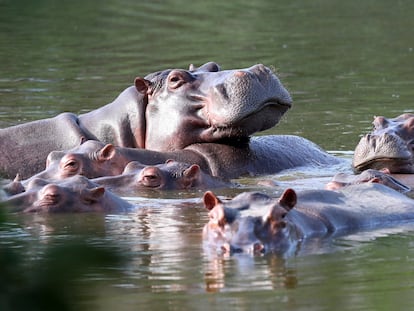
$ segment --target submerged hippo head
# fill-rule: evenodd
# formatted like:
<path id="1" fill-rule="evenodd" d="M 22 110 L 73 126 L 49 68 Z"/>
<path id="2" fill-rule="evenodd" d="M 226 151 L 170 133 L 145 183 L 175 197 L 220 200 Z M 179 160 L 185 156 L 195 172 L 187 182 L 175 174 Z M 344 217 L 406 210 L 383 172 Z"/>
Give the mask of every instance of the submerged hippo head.
<path id="1" fill-rule="evenodd" d="M 203 230 L 203 237 L 207 244 L 216 248 L 219 252 L 231 254 L 237 252 L 255 253 L 276 252 L 283 252 L 290 248 L 296 242 L 294 229 L 285 218 L 288 213 L 296 204 L 296 193 L 291 189 L 287 189 L 278 200 L 261 193 L 253 192 L 248 192 L 240 194 L 230 201 L 222 201 L 210 191 L 205 193 L 203 199 L 205 207 L 209 210 L 209 221 L 205 226 Z"/>
<path id="2" fill-rule="evenodd" d="M 198 68 L 191 65 L 189 70 L 176 69 L 161 71 L 135 80 L 135 88 L 146 97 L 145 125 L 140 130 L 140 147 L 160 151 L 182 149 L 191 144 L 203 142 L 235 141 L 246 138 L 253 133 L 271 128 L 278 123 L 281 117 L 291 106 L 291 97 L 274 73 L 268 68 L 262 65 L 256 65 L 246 69 L 228 70 L 221 71 L 218 65 L 214 63 L 208 63 Z"/>
<path id="3" fill-rule="evenodd" d="M 360 172 L 370 168 L 378 170 L 385 169 L 392 173 L 414 173 L 413 153 L 414 143 L 414 114 L 410 114 L 406 113 L 392 119 L 388 119 L 383 117 L 375 117 L 373 122 L 374 128 L 372 132 L 362 137 L 354 152 L 353 165 L 356 172 Z"/>
<path id="4" fill-rule="evenodd" d="M 34 179 L 30 181 L 25 192 L 12 196 L 6 200 L 6 206 L 10 206 L 11 211 L 28 213 L 31 212 L 57 213 L 68 212 L 95 212 L 124 211 L 131 207 L 129 203 L 117 197 L 108 191 L 103 187 L 96 184 L 81 175 L 69 178 L 58 183 L 50 183 L 46 180 L 42 179 Z"/>
<path id="5" fill-rule="evenodd" d="M 379 183 L 389 187 L 395 190 L 403 193 L 407 192 L 412 189 L 395 178 L 390 175 L 388 170 L 379 171 L 379 170 L 368 169 L 357 175 L 351 175 L 343 173 L 339 173 L 335 175 L 331 181 L 326 185 L 326 190 L 338 190 L 344 187 L 357 184 L 366 183 Z"/>

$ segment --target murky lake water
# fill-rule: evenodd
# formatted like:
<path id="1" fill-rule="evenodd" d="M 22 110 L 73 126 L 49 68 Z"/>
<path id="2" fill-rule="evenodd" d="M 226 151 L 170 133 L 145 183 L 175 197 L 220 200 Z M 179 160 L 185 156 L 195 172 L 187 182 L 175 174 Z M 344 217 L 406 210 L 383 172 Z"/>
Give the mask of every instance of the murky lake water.
<path id="1" fill-rule="evenodd" d="M 405 112 L 413 112 L 414 76 L 413 1 L 326 1 L 216 1 L 190 2 L 177 0 L 142 3 L 138 1 L 23 1 L 0 0 L 0 128 L 69 111 L 79 113 L 91 110 L 111 101 L 139 75 L 171 67 L 185 68 L 191 63 L 198 65 L 211 60 L 218 62 L 224 69 L 239 68 L 261 63 L 275 68 L 294 98 L 294 106 L 278 126 L 264 133 L 300 135 L 310 139 L 335 154 L 349 160 L 360 135 L 370 130 L 373 115 L 395 116 Z M 165 309 L 169 310 L 268 309 L 311 310 L 407 310 L 413 308 L 414 272 L 414 227 L 381 230 L 328 241 L 316 241 L 297 256 L 282 258 L 275 256 L 254 257 L 237 255 L 229 258 L 211 255 L 202 249 L 200 232 L 208 217 L 200 202 L 202 192 L 187 194 L 178 193 L 152 194 L 128 199 L 142 208 L 128 215 L 20 215 L 11 217 L 7 232 L 1 231 L 1 243 L 8 243 L 34 257 L 41 255 L 46 246 L 63 243 L 74 237 L 80 237 L 92 244 L 115 243 L 129 257 L 127 263 L 108 278 L 104 274 L 85 276 L 84 282 L 93 286 L 97 298 L 87 294 L 79 304 L 102 310 Z M 349 171 L 348 165 L 333 170 L 292 172 L 267 177 L 279 182 L 281 186 L 269 191 L 278 193 L 289 185 L 297 189 L 322 187 L 325 176 L 331 176 L 338 170 Z M 245 178 L 240 181 L 252 189 L 257 179 Z M 316 177 L 320 182 L 309 182 L 309 177 Z"/>

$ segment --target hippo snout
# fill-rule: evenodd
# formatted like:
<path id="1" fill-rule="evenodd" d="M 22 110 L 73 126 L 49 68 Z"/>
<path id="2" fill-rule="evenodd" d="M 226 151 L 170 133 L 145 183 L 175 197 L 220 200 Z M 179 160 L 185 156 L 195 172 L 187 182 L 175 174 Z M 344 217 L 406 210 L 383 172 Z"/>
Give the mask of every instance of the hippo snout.
<path id="1" fill-rule="evenodd" d="M 389 133 L 384 133 L 379 135 L 373 134 L 368 134 L 362 137 L 354 151 L 353 164 L 355 171 L 360 172 L 368 168 L 377 169 L 381 169 L 385 167 L 390 169 L 391 174 L 394 170 L 392 166 L 397 165 L 401 167 L 411 163 L 412 156 L 411 152 L 408 148 L 406 142 L 397 135 Z M 389 165 L 385 164 L 389 161 Z"/>

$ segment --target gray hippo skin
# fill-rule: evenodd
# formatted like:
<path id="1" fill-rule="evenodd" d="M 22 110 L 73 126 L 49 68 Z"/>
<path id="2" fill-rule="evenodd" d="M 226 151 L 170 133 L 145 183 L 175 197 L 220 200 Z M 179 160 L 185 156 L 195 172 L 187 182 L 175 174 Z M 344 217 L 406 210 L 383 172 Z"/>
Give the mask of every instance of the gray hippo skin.
<path id="1" fill-rule="evenodd" d="M 352 175 L 343 173 L 339 173 L 335 175 L 332 179 L 326 186 L 326 190 L 337 190 L 347 186 L 352 185 L 363 183 L 380 183 L 402 193 L 410 192 L 411 188 L 400 181 L 396 178 L 390 175 L 389 171 L 380 171 L 371 169 L 367 169 L 358 175 Z"/>
<path id="2" fill-rule="evenodd" d="M 359 142 L 354 151 L 353 165 L 355 172 L 360 172 L 369 168 L 379 170 L 386 169 L 391 173 L 401 173 L 410 174 L 414 173 L 413 149 L 414 147 L 414 114 L 405 113 L 395 118 L 387 118 L 380 116 L 374 118 L 372 132 L 362 137 Z"/>
<path id="3" fill-rule="evenodd" d="M 125 168 L 124 172 L 120 175 L 116 176 L 107 176 L 93 179 L 92 181 L 118 194 L 127 194 L 136 193 L 145 190 L 185 190 L 223 188 L 235 187 L 236 185 L 220 178 L 214 177 L 202 171 L 199 165 L 180 162 L 169 160 L 165 163 L 152 166 L 147 166 L 135 161 L 130 162 Z"/>
<path id="4" fill-rule="evenodd" d="M 37 178 L 31 181 L 25 192 L 10 197 L 3 201 L 5 207 L 11 212 L 19 212 L 28 213 L 32 212 L 51 213 L 98 212 L 123 212 L 130 211 L 134 206 L 126 201 L 115 195 L 101 186 L 89 180 L 85 177 L 79 175 L 68 178 L 57 183 L 50 183 L 49 181 Z"/>
<path id="5" fill-rule="evenodd" d="M 245 192 L 228 201 L 220 199 L 210 191 L 206 192 L 203 199 L 205 207 L 209 210 L 209 220 L 203 230 L 203 237 L 206 247 L 215 249 L 220 253 L 231 254 L 237 252 L 243 252 L 257 254 L 272 252 L 288 255 L 294 254 L 309 238 L 326 238 L 334 236 L 340 236 L 360 231 L 393 226 L 410 221 L 414 221 L 414 200 L 386 186 L 376 183 L 364 183 L 345 187 L 340 191 L 318 190 L 310 190 L 297 193 L 293 189 L 288 189 L 278 198 L 272 198 L 265 194 L 256 192 Z"/>
<path id="6" fill-rule="evenodd" d="M 64 113 L 52 118 L 27 123 L 0 130 L 0 174 L 8 178 L 13 178 L 19 173 L 22 178 L 26 178 L 44 169 L 44 160 L 51 151 L 71 149 L 79 145 L 82 141 L 92 139 L 122 147 L 147 149 L 161 152 L 180 150 L 197 143 L 234 143 L 245 140 L 253 133 L 271 128 L 278 123 L 281 117 L 291 106 L 291 97 L 274 73 L 264 65 L 255 65 L 249 68 L 221 71 L 216 63 L 208 63 L 198 68 L 190 65 L 190 70 L 170 69 L 150 74 L 144 78 L 139 77 L 135 79 L 135 85 L 126 89 L 111 103 L 96 110 L 77 116 L 71 113 Z"/>

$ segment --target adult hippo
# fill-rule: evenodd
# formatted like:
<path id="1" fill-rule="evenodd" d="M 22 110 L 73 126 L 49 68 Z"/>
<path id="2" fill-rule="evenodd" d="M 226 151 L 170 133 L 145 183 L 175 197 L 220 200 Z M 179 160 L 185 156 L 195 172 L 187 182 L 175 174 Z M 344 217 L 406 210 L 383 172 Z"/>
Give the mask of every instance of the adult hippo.
<path id="1" fill-rule="evenodd" d="M 253 133 L 271 128 L 291 106 L 291 97 L 274 73 L 268 68 L 262 65 L 255 65 L 249 68 L 221 71 L 217 63 L 209 62 L 198 68 L 190 66 L 190 70 L 170 69 L 150 74 L 143 78 L 139 77 L 135 78 L 135 85 L 127 88 L 111 103 L 96 110 L 77 116 L 72 113 L 63 113 L 53 118 L 35 121 L 0 130 L 0 174 L 11 179 L 19 173 L 22 178 L 26 178 L 42 170 L 47 156 L 51 151 L 72 149 L 84 140 L 91 139 L 124 147 L 147 149 L 160 152 L 180 150 L 197 143 L 235 143 L 246 140 Z"/>
<path id="2" fill-rule="evenodd" d="M 231 254 L 237 252 L 245 252 L 255 254 L 272 252 L 290 255 L 294 253 L 308 241 L 312 238 L 325 238 L 344 235 L 361 231 L 394 226 L 409 221 L 414 221 L 414 200 L 386 186 L 376 183 L 364 183 L 345 187 L 340 191 L 318 190 L 309 190 L 296 193 L 293 189 L 288 189 L 278 198 L 272 198 L 265 194 L 256 192 L 245 192 L 228 201 L 220 199 L 210 191 L 206 192 L 203 199 L 205 207 L 209 210 L 209 220 L 203 230 L 203 238 L 207 247 L 215 249 L 220 253 Z"/>
<path id="3" fill-rule="evenodd" d="M 3 201 L 5 208 L 12 212 L 21 212 L 26 213 L 33 212 L 52 213 L 75 212 L 123 212 L 130 211 L 134 206 L 107 190 L 103 187 L 89 180 L 83 176 L 78 175 L 63 180 L 58 183 L 50 183 L 49 181 L 38 178 L 31 181 L 25 192 L 10 197 Z"/>
<path id="4" fill-rule="evenodd" d="M 406 113 L 394 118 L 387 118 L 380 116 L 374 118 L 372 132 L 363 136 L 354 150 L 353 165 L 355 172 L 360 172 L 370 168 L 379 170 L 386 169 L 391 173 L 401 173 L 410 174 L 414 173 L 414 157 L 413 153 L 414 147 L 414 114 Z"/>

